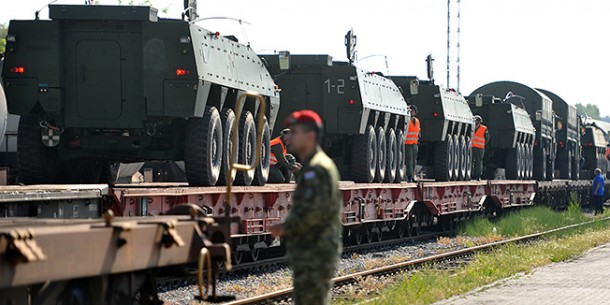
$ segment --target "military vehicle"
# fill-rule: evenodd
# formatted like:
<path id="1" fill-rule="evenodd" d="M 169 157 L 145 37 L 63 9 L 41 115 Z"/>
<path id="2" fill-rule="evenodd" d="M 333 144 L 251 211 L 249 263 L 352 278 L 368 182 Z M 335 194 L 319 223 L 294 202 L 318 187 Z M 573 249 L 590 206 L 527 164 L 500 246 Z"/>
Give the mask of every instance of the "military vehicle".
<path id="1" fill-rule="evenodd" d="M 0 76 L 0 137 L 2 137 L 1 143 L 2 141 L 5 145 L 6 138 L 5 140 L 5 134 L 7 126 L 8 118 L 8 114 L 6 100 L 2 84 L 2 79 Z M 1 56 L 0 58 L 0 71 L 2 70 L 3 64 L 3 60 Z"/>
<path id="2" fill-rule="evenodd" d="M 234 121 L 239 120 L 238 163 L 253 164 L 256 129 L 253 116 L 258 114 L 259 106 L 249 92 L 254 91 L 263 96 L 269 105 L 265 114 L 268 122 L 263 127 L 262 165 L 252 171 L 236 173 L 235 181 L 239 185 L 263 185 L 268 175 L 269 161 L 269 127 L 274 125 L 279 105 L 279 94 L 266 68 L 249 45 L 240 44 L 235 37 L 221 35 L 198 26 L 195 0 L 185 1 L 185 12 L 182 19 L 159 19 L 155 8 L 147 6 L 49 5 L 49 20 L 11 21 L 8 30 L 5 65 L 2 72 L 10 113 L 20 115 L 18 149 L 21 181 L 28 184 L 61 182 L 72 179 L 83 183 L 83 175 L 95 171 L 108 161 L 129 162 L 152 160 L 185 160 L 186 175 L 190 184 L 206 186 L 223 183 L 228 173 L 228 158 Z M 236 101 L 244 96 L 248 98 L 242 109 L 236 109 Z"/>
<path id="3" fill-rule="evenodd" d="M 496 179 L 497 168 L 505 168 L 505 178 L 511 180 L 531 179 L 533 175 L 533 148 L 536 131 L 528 113 L 524 108 L 520 98 L 514 95 L 501 98 L 489 95 L 478 94 L 467 97 L 474 114 L 479 115 L 483 118 L 483 124 L 488 127 L 490 139 L 486 146 L 484 161 L 484 179 Z"/>
<path id="4" fill-rule="evenodd" d="M 586 124 L 582 128 L 584 132 L 581 137 L 582 155 L 584 159 L 584 163 L 582 167 L 582 174 L 583 178 L 594 178 L 594 170 L 597 168 L 601 169 L 602 173 L 608 173 L 608 161 L 605 156 L 608 142 L 602 129 L 592 124 Z"/>
<path id="5" fill-rule="evenodd" d="M 396 85 L 389 79 L 378 73 L 366 71 L 354 65 L 355 57 L 356 36 L 350 30 L 345 38 L 349 62 L 334 61 L 330 55 L 290 55 L 288 64 L 284 59 L 284 54 L 260 56 L 267 63 L 275 81 L 281 89 L 282 105 L 279 112 L 279 117 L 285 117 L 293 111 L 301 109 L 310 109 L 319 113 L 323 119 L 325 128 L 322 148 L 336 161 L 343 179 L 350 179 L 357 182 L 399 182 L 404 176 L 404 148 L 402 144 L 405 136 L 405 123 L 410 119 L 410 112 Z M 281 130 L 281 126 L 276 126 L 273 134 L 278 135 Z M 281 69 L 281 64 L 290 65 L 286 71 Z"/>
<path id="6" fill-rule="evenodd" d="M 533 168 L 533 175 L 536 180 L 553 180 L 554 176 L 556 146 L 555 139 L 555 124 L 552 100 L 540 91 L 520 83 L 509 81 L 499 81 L 484 85 L 473 91 L 471 95 L 484 94 L 482 95 L 505 96 L 518 96 L 521 100 L 523 107 L 533 119 L 533 123 L 536 130 L 536 135 L 534 143 L 533 152 L 534 161 Z"/>
<path id="7" fill-rule="evenodd" d="M 429 54 L 427 58 L 428 72 L 428 80 L 421 80 L 414 76 L 393 76 L 389 77 L 401 88 L 402 95 L 408 103 L 418 107 L 418 116 L 421 126 L 421 135 L 419 141 L 418 163 L 425 168 L 426 178 L 433 178 L 438 181 L 463 180 L 470 180 L 472 163 L 471 141 L 474 130 L 474 121 L 472 112 L 467 102 L 461 94 L 452 89 L 447 89 L 435 84 L 433 76 L 432 58 Z"/>
<path id="8" fill-rule="evenodd" d="M 576 106 L 571 105 L 554 93 L 543 89 L 537 88 L 537 90 L 543 93 L 553 101 L 553 110 L 556 116 L 556 133 L 555 133 L 557 148 L 557 153 L 555 165 L 555 170 L 559 170 L 559 179 L 569 179 L 578 180 L 580 171 L 580 156 L 581 152 L 580 147 L 580 121 L 578 118 Z"/>

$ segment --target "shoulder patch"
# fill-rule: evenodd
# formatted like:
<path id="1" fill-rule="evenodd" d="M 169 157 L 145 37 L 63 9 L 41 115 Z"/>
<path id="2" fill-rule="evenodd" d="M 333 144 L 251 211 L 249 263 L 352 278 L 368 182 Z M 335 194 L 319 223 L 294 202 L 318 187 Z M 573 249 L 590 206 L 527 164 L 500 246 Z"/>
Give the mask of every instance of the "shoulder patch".
<path id="1" fill-rule="evenodd" d="M 315 179 L 316 175 L 315 171 L 311 170 L 309 171 L 308 171 L 303 174 L 303 178 L 306 180 L 310 180 Z"/>

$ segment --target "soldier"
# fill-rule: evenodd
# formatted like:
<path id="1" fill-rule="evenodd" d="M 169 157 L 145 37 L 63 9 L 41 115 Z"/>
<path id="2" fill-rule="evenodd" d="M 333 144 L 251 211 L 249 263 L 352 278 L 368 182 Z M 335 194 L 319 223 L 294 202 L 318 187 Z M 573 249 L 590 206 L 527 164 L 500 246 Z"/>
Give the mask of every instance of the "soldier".
<path id="1" fill-rule="evenodd" d="M 290 150 L 296 154 L 303 163 L 303 167 L 296 175 L 297 185 L 292 197 L 292 206 L 284 222 L 270 228 L 271 233 L 275 236 L 284 237 L 286 242 L 287 260 L 293 271 L 294 300 L 296 305 L 330 304 L 329 297 L 331 282 L 341 252 L 342 208 L 342 196 L 338 188 L 339 175 L 336 167 L 332 160 L 322 151 L 319 145 L 322 131 L 322 122 L 317 113 L 309 110 L 293 112 L 286 121 L 286 127 L 291 127 L 290 140 Z"/>
<path id="2" fill-rule="evenodd" d="M 294 156 L 288 153 L 287 147 L 289 143 L 287 142 L 290 131 L 290 129 L 284 129 L 279 136 L 273 139 L 270 143 L 271 148 L 270 159 L 270 171 L 267 183 L 287 183 L 291 181 L 292 173 L 297 171 L 301 168 L 301 164 L 297 162 Z"/>
<path id="3" fill-rule="evenodd" d="M 406 174 L 408 182 L 415 182 L 414 175 L 415 168 L 417 163 L 418 147 L 418 142 L 421 130 L 420 125 L 420 121 L 416 118 L 417 112 L 417 108 L 415 105 L 411 105 L 410 108 L 412 117 L 409 123 L 405 143 Z"/>
<path id="4" fill-rule="evenodd" d="M 596 168 L 594 172 L 595 176 L 593 180 L 592 186 L 592 190 L 594 213 L 595 215 L 599 214 L 603 214 L 604 191 L 605 180 L 603 176 L 600 168 Z"/>
<path id="5" fill-rule="evenodd" d="M 483 161 L 485 150 L 485 146 L 489 139 L 489 133 L 486 126 L 482 124 L 482 117 L 478 115 L 475 115 L 475 131 L 471 145 L 472 149 L 473 171 L 473 179 L 480 181 L 482 175 L 483 169 Z"/>

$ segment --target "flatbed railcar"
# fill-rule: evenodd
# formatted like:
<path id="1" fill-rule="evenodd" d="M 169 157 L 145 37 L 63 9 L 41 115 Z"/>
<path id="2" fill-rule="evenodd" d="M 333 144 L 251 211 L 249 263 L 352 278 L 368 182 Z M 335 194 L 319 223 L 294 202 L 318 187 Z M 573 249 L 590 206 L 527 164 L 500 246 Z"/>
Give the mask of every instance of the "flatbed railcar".
<path id="1" fill-rule="evenodd" d="M 591 181 L 558 180 L 539 182 L 528 180 L 489 180 L 462 182 L 443 182 L 421 181 L 417 183 L 358 183 L 343 181 L 338 185 L 343 195 L 344 210 L 343 215 L 345 244 L 356 244 L 391 238 L 418 234 L 422 230 L 436 223 L 443 228 L 451 228 L 458 220 L 474 215 L 487 214 L 496 215 L 506 210 L 540 204 L 548 205 L 557 208 L 565 208 L 570 198 L 586 203 L 590 192 Z M 0 215 L 7 217 L 98 218 L 109 208 L 116 216 L 161 216 L 176 205 L 187 203 L 198 205 L 208 216 L 223 216 L 226 212 L 224 202 L 225 189 L 221 187 L 190 187 L 185 184 L 167 183 L 152 183 L 129 185 L 71 185 L 15 186 L 0 188 Z M 269 235 L 269 226 L 282 221 L 290 210 L 294 184 L 278 184 L 258 187 L 234 187 L 229 210 L 230 217 L 239 217 L 240 223 L 232 223 L 230 231 L 234 261 L 241 262 L 244 258 L 257 261 L 262 250 L 282 245 Z"/>

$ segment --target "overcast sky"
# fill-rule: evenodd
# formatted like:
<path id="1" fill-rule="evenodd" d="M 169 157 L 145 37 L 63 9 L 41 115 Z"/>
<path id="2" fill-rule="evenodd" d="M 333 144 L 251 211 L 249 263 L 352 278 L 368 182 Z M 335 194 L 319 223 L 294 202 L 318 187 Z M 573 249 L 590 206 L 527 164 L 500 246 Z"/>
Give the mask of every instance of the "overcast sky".
<path id="1" fill-rule="evenodd" d="M 461 0 L 461 92 L 466 95 L 483 84 L 499 80 L 512 80 L 553 91 L 570 103 L 593 103 L 599 106 L 603 115 L 610 115 L 608 72 L 610 68 L 610 0 Z M 270 1 L 256 0 L 236 0 L 210 1 L 198 0 L 199 14 L 203 17 L 235 17 L 251 23 L 245 26 L 245 36 L 237 21 L 204 21 L 199 24 L 207 29 L 237 36 L 241 42 L 250 42 L 254 49 L 268 53 L 274 50 L 290 50 L 292 54 L 305 53 L 330 54 L 338 61 L 346 58 L 343 41 L 346 31 L 353 27 L 358 39 L 358 58 L 379 54 L 387 56 L 391 75 L 415 75 L 426 79 L 425 56 L 431 52 L 435 59 L 435 77 L 438 83 L 445 84 L 447 7 L 447 0 L 377 0 L 373 1 L 347 0 Z M 13 19 L 29 19 L 49 0 L 0 0 L 0 23 Z M 183 0 L 151 0 L 157 8 L 169 10 L 162 16 L 179 18 Z M 370 57 L 357 64 L 369 70 L 386 72 L 384 57 Z M 56 3 L 81 4 L 85 1 L 60 0 Z M 117 4 L 117 0 L 100 0 L 100 4 Z M 41 17 L 48 18 L 48 10 L 41 11 Z"/>

